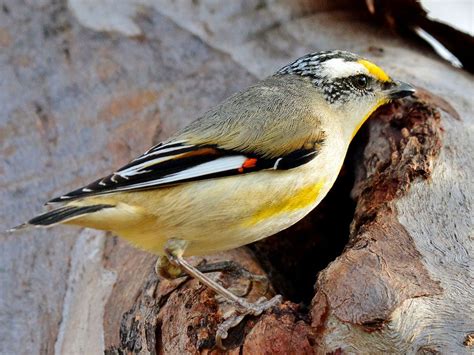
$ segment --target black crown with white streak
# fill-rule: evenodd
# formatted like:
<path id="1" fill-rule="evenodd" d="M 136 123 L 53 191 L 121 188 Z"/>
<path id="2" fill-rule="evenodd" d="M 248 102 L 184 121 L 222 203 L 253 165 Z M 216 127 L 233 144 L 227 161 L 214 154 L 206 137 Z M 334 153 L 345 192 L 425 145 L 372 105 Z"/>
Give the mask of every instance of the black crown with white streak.
<path id="1" fill-rule="evenodd" d="M 348 62 L 354 62 L 359 59 L 357 56 L 349 52 L 343 51 L 325 51 L 319 52 L 311 53 L 299 58 L 293 62 L 285 66 L 278 71 L 277 74 L 295 74 L 310 78 L 315 81 L 325 80 L 326 76 L 322 74 L 321 69 L 323 63 L 333 59 L 342 59 Z"/>
<path id="2" fill-rule="evenodd" d="M 351 80 L 357 75 L 352 75 L 345 77 L 334 77 L 324 70 L 327 63 L 332 60 L 338 59 L 343 62 L 357 62 L 360 58 L 352 53 L 344 51 L 324 51 L 322 52 L 317 52 L 306 55 L 285 66 L 278 71 L 275 75 L 285 75 L 283 74 L 297 75 L 308 78 L 312 82 L 314 86 L 322 89 L 325 99 L 330 103 L 344 103 L 348 101 L 355 88 L 351 84 Z"/>

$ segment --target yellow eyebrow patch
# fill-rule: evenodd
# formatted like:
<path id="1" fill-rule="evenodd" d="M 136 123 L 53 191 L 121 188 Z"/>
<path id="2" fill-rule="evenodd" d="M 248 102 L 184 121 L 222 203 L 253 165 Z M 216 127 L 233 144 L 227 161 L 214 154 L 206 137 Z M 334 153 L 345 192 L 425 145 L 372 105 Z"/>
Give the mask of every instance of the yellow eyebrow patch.
<path id="1" fill-rule="evenodd" d="M 358 60 L 358 63 L 364 66 L 369 72 L 370 73 L 379 80 L 384 82 L 391 81 L 390 77 L 378 66 L 371 62 L 363 59 L 359 59 L 361 60 Z"/>

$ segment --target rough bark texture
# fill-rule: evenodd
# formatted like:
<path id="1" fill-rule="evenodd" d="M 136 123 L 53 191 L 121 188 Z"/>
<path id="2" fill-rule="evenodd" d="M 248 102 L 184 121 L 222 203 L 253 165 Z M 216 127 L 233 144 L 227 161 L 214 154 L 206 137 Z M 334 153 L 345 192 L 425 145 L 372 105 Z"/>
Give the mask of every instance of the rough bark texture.
<path id="1" fill-rule="evenodd" d="M 230 275 L 214 274 L 221 282 L 253 299 L 279 292 L 285 296 L 284 304 L 259 317 L 250 317 L 230 333 L 225 345 L 229 354 L 248 353 L 471 353 L 474 341 L 473 242 L 473 101 L 473 77 L 370 25 L 362 14 L 346 11 L 348 1 L 256 1 L 234 2 L 147 0 L 112 1 L 69 0 L 13 1 L 0 1 L 0 128 L 1 229 L 12 226 L 36 214 L 45 200 L 105 174 L 177 130 L 232 93 L 269 74 L 296 57 L 311 51 L 340 48 L 360 53 L 381 64 L 391 75 L 426 89 L 415 99 L 380 109 L 355 139 L 336 187 L 316 210 L 295 226 L 253 246 L 207 257 L 208 261 L 230 259 L 245 265 L 251 272 L 269 275 L 270 285 L 249 283 Z M 215 347 L 216 326 L 230 310 L 197 281 L 158 282 L 153 272 L 154 256 L 136 250 L 112 236 L 100 232 L 59 227 L 14 235 L 1 234 L 0 247 L 0 354 L 70 353 L 224 353 Z"/>

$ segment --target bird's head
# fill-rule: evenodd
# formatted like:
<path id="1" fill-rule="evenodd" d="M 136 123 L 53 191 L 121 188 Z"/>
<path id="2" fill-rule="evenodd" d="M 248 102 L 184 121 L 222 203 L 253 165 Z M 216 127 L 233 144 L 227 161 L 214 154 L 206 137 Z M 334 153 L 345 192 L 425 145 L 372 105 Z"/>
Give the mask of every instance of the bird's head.
<path id="1" fill-rule="evenodd" d="M 287 74 L 300 76 L 311 82 L 311 84 L 318 92 L 333 119 L 340 120 L 339 124 L 347 138 L 352 139 L 366 119 L 380 106 L 392 100 L 408 96 L 416 92 L 410 84 L 392 80 L 380 67 L 368 60 L 349 52 L 341 51 L 327 51 L 308 54 L 279 70 L 276 75 L 283 75 Z"/>

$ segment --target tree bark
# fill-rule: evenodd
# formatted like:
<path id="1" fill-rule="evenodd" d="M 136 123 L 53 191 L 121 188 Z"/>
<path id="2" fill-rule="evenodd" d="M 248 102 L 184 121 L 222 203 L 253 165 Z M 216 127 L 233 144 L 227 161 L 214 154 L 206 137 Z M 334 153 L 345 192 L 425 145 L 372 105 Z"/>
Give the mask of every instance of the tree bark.
<path id="1" fill-rule="evenodd" d="M 88 182 L 121 165 L 185 125 L 214 104 L 308 52 L 335 48 L 348 49 L 375 60 L 394 77 L 408 81 L 420 88 L 417 98 L 383 107 L 367 123 L 353 143 L 335 187 L 319 207 L 297 225 L 252 246 L 206 257 L 206 261 L 233 260 L 255 273 L 268 275 L 268 286 L 218 272 L 212 276 L 252 300 L 278 293 L 285 295 L 283 304 L 258 317 L 247 317 L 223 342 L 227 350 L 217 349 L 215 341 L 216 328 L 230 309 L 196 280 L 159 281 L 152 270 L 156 257 L 135 249 L 113 236 L 97 231 L 62 228 L 2 236 L 0 254 L 0 350 L 6 354 L 62 353 L 157 354 L 205 353 L 294 354 L 329 353 L 471 353 L 474 344 L 472 211 L 473 207 L 473 78 L 394 36 L 368 24 L 363 13 L 346 11 L 349 1 L 216 2 L 206 1 L 186 2 L 133 0 L 116 3 L 100 0 L 89 3 L 84 0 L 25 2 L 6 0 L 0 7 L 0 126 L 2 226 L 10 227 L 32 216 L 48 198 Z M 203 259 L 191 258 L 194 264 Z"/>

